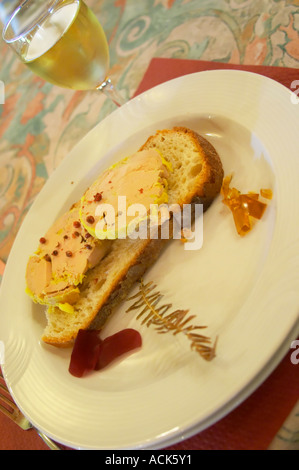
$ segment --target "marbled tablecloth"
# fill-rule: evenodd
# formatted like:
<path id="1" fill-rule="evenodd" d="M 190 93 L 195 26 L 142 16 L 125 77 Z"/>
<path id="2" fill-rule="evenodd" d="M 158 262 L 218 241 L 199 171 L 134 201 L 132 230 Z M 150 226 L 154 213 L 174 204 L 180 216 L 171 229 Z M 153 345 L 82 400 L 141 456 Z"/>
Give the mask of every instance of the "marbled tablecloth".
<path id="1" fill-rule="evenodd" d="M 100 20 L 108 37 L 111 54 L 111 77 L 127 98 L 131 97 L 137 88 L 152 57 L 161 57 L 209 60 L 228 63 L 259 64 L 299 68 L 299 0 L 252 0 L 86 0 Z M 34 76 L 13 54 L 2 41 L 0 47 L 1 64 L 0 77 L 5 87 L 5 103 L 0 109 L 0 258 L 0 273 L 6 260 L 18 229 L 33 200 L 55 168 L 82 137 L 114 108 L 113 104 L 99 93 L 74 91 L 58 88 Z"/>
<path id="2" fill-rule="evenodd" d="M 299 4 L 298 0 L 148 0 L 85 0 L 100 20 L 108 37 L 111 57 L 110 77 L 127 98 L 134 95 L 153 57 L 205 60 L 228 64 L 251 64 L 299 68 Z M 1 64 L 0 79 L 4 94 L 4 105 L 0 104 L 0 281 L 12 245 L 22 222 L 34 199 L 54 170 L 73 147 L 85 134 L 114 109 L 115 105 L 98 92 L 84 92 L 61 89 L 45 82 L 31 73 L 14 55 L 2 41 L 0 47 Z M 0 17 L 5 18 L 4 7 L 8 2 L 0 1 Z"/>

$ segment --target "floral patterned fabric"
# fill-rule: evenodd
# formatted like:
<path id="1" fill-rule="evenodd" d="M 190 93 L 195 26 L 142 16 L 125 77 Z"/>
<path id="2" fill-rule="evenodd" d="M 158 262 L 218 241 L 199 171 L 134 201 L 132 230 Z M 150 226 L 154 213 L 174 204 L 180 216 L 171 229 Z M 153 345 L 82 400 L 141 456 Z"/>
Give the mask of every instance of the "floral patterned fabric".
<path id="1" fill-rule="evenodd" d="M 110 77 L 127 98 L 131 97 L 138 86 L 148 65 L 153 57 L 161 57 L 209 60 L 228 63 L 259 64 L 299 68 L 299 0 L 253 0 L 86 0 L 102 23 L 109 42 L 111 58 Z M 86 92 L 66 90 L 47 83 L 35 76 L 23 65 L 9 48 L 1 41 L 0 46 L 1 62 L 0 79 L 5 92 L 5 103 L 0 105 L 0 274 L 3 270 L 15 237 L 26 213 L 47 179 L 71 149 L 88 131 L 113 110 L 115 105 L 98 92 Z M 1 1 L 0 10 L 3 22 L 5 17 L 5 5 L 9 2 Z"/>

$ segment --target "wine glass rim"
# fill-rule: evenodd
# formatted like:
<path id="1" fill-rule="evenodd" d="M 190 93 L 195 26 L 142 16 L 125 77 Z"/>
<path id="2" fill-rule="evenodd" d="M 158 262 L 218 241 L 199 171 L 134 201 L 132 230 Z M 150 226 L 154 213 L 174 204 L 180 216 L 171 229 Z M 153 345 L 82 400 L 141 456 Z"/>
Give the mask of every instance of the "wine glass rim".
<path id="1" fill-rule="evenodd" d="M 35 20 L 34 24 L 29 25 L 26 29 L 19 34 L 17 34 L 11 38 L 7 38 L 6 35 L 8 29 L 15 18 L 19 12 L 30 0 L 23 0 L 21 4 L 16 8 L 10 16 L 2 32 L 2 37 L 3 39 L 7 44 L 11 44 L 17 41 L 23 36 L 28 33 L 33 29 L 36 24 L 37 20 L 39 21 L 43 20 L 60 0 L 52 0 L 51 4 L 47 7 L 45 11 L 36 19 Z"/>

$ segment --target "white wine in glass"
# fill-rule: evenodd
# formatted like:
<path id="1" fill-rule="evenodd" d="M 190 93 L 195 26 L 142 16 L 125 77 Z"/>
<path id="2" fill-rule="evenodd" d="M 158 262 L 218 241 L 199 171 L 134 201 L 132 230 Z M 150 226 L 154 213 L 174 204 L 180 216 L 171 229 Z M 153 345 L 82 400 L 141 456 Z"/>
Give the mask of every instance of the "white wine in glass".
<path id="1" fill-rule="evenodd" d="M 3 32 L 3 40 L 11 46 L 23 62 L 36 74 L 45 80 L 59 86 L 76 90 L 101 90 L 120 107 L 125 101 L 119 94 L 108 77 L 109 63 L 109 49 L 105 33 L 96 16 L 82 0 L 24 0 L 16 9 L 5 26 Z"/>

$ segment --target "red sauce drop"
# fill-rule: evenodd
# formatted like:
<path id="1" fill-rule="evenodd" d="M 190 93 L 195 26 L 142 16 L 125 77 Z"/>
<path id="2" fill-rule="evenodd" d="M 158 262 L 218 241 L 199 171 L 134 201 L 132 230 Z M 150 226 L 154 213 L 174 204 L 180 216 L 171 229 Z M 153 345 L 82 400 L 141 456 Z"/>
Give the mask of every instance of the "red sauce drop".
<path id="1" fill-rule="evenodd" d="M 97 330 L 79 330 L 73 349 L 69 368 L 69 372 L 76 377 L 83 377 L 85 373 L 94 370 L 100 370 L 106 367 L 118 358 L 129 352 L 142 346 L 142 341 L 140 333 L 133 329 L 124 329 L 111 336 L 108 337 L 102 340 L 99 335 L 101 333 Z"/>
<path id="2" fill-rule="evenodd" d="M 89 371 L 94 370 L 97 364 L 101 342 L 102 342 L 99 336 L 99 331 L 95 330 L 79 330 L 73 349 L 72 353 L 69 367 L 69 371 L 73 376 L 78 377 L 83 377 L 84 374 Z"/>
<path id="3" fill-rule="evenodd" d="M 99 358 L 97 363 L 96 370 L 102 369 L 118 358 L 131 351 L 138 348 L 142 346 L 142 341 L 141 336 L 139 332 L 133 329 L 124 329 L 109 337 L 105 338 L 101 344 Z"/>

